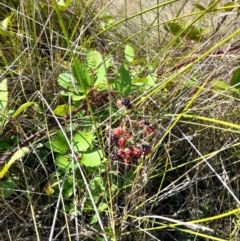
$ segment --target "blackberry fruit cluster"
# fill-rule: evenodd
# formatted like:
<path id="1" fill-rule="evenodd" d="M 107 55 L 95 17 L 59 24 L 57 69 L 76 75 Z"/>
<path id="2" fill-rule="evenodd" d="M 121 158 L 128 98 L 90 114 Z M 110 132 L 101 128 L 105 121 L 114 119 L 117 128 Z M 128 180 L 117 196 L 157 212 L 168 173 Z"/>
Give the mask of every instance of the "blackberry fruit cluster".
<path id="1" fill-rule="evenodd" d="M 133 139 L 131 138 L 132 136 L 132 132 L 126 128 L 123 128 L 119 126 L 119 127 L 112 129 L 107 130 L 106 133 L 106 137 L 111 139 L 111 141 L 115 147 L 116 151 L 111 153 L 110 158 L 114 161 L 122 161 L 126 164 L 132 163 L 136 163 L 142 156 L 145 156 L 151 153 L 151 149 L 150 145 L 146 143 L 142 144 L 134 143 Z M 146 136 L 145 129 L 142 129 L 142 135 Z"/>
<path id="2" fill-rule="evenodd" d="M 154 132 L 154 128 L 148 119 L 143 119 L 139 121 L 131 121 L 128 115 L 128 118 L 124 118 L 121 122 L 121 126 L 107 130 L 106 133 L 106 137 L 111 140 L 112 146 L 112 150 L 115 151 L 110 154 L 110 158 L 114 161 L 121 161 L 126 164 L 131 164 L 137 163 L 140 158 L 151 154 L 151 147 L 149 143 L 145 142 L 145 139 L 150 139 L 150 135 Z M 124 106 L 127 108 L 132 108 L 131 102 L 129 98 L 123 98 L 119 99 L 117 105 Z M 131 126 L 131 129 L 127 128 Z"/>
<path id="3" fill-rule="evenodd" d="M 122 161 L 126 164 L 132 163 L 133 162 L 137 162 L 138 159 L 143 155 L 143 151 L 138 147 L 134 147 L 130 146 L 123 149 L 119 149 L 117 152 L 113 152 L 111 155 L 111 159 L 115 161 Z"/>

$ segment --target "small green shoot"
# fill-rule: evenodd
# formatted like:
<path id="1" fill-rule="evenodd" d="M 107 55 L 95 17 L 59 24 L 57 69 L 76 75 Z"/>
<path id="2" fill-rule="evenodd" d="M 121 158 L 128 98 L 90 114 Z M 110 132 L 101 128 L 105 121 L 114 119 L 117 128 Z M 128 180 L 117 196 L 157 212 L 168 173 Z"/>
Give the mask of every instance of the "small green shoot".
<path id="1" fill-rule="evenodd" d="M 89 73 L 89 72 L 86 66 L 78 60 L 75 61 L 77 62 L 73 65 L 72 70 L 73 75 L 78 82 L 78 84 L 82 85 L 84 86 L 80 86 L 84 89 L 88 89 L 91 85 L 91 79 Z"/>
<path id="2" fill-rule="evenodd" d="M 8 90 L 7 79 L 5 79 L 0 82 L 0 134 L 3 129 L 5 125 L 7 122 L 8 115 L 7 113 L 8 97 Z"/>
<path id="3" fill-rule="evenodd" d="M 10 37 L 14 37 L 14 33 L 12 31 L 8 30 L 9 24 L 10 24 L 12 15 L 5 18 L 5 19 L 0 22 L 0 35 Z"/>
<path id="4" fill-rule="evenodd" d="M 236 87 L 234 88 L 240 89 L 240 68 L 236 69 L 233 73 L 232 77 L 230 81 L 230 85 Z"/>
<path id="5" fill-rule="evenodd" d="M 134 50 L 132 46 L 128 45 L 126 45 L 125 48 L 125 58 L 129 61 L 127 62 L 131 62 L 130 63 L 134 61 Z"/>
<path id="6" fill-rule="evenodd" d="M 71 0 L 64 0 L 66 1 L 62 0 L 56 0 L 57 4 L 58 7 L 60 11 L 65 11 L 71 3 L 73 1 Z"/>

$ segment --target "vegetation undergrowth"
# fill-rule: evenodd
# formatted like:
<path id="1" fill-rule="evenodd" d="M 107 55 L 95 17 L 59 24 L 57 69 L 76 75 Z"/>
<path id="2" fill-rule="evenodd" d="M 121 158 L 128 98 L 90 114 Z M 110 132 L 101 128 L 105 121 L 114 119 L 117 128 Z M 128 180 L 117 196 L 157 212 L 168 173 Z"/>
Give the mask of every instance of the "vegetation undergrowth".
<path id="1" fill-rule="evenodd" d="M 3 0 L 0 4 L 1 9 L 0 22 L 0 214 L 0 240 L 180 240 L 203 240 L 232 241 L 239 240 L 240 218 L 239 180 L 239 140 L 240 126 L 239 121 L 240 71 L 238 53 L 240 46 L 239 39 L 239 4 L 235 1 L 218 0 L 198 2 L 185 0 L 159 1 L 106 1 L 102 0 L 31 1 L 14 1 L 8 2 Z"/>

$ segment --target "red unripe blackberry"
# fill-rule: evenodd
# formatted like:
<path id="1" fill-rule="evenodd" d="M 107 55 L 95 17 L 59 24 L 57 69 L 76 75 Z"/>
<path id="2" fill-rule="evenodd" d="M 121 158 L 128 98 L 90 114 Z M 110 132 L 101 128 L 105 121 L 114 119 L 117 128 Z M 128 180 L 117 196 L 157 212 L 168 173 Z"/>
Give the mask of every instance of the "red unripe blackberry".
<path id="1" fill-rule="evenodd" d="M 147 128 L 145 127 L 142 132 L 145 137 L 147 134 Z"/>
<path id="2" fill-rule="evenodd" d="M 147 133 L 150 134 L 154 132 L 154 130 L 153 126 L 148 126 L 147 129 Z"/>
<path id="3" fill-rule="evenodd" d="M 132 161 L 129 159 L 125 158 L 124 161 L 125 164 L 128 164 Z"/>
<path id="4" fill-rule="evenodd" d="M 149 144 L 142 144 L 141 147 L 142 152 L 146 155 L 150 154 L 151 152 L 151 148 Z"/>
<path id="5" fill-rule="evenodd" d="M 119 149 L 117 153 L 120 157 L 124 158 L 125 156 L 125 151 L 123 149 Z"/>
<path id="6" fill-rule="evenodd" d="M 120 137 L 117 142 L 117 145 L 120 147 L 124 147 L 126 143 L 126 140 L 122 137 Z"/>
<path id="7" fill-rule="evenodd" d="M 124 136 L 126 139 L 130 139 L 131 137 L 131 133 L 130 132 L 126 132 Z"/>
<path id="8" fill-rule="evenodd" d="M 125 158 L 126 159 L 131 160 L 132 156 L 133 155 L 127 155 L 126 153 Z"/>
<path id="9" fill-rule="evenodd" d="M 121 127 L 117 127 L 119 128 L 114 129 L 114 134 L 118 136 L 119 138 L 124 132 L 124 131 Z"/>
<path id="10" fill-rule="evenodd" d="M 131 156 L 133 151 L 134 150 L 130 147 L 131 148 L 126 148 L 124 149 L 126 157 L 127 155 L 130 156 Z"/>
<path id="11" fill-rule="evenodd" d="M 141 157 L 143 153 L 143 151 L 138 147 L 137 147 L 133 149 L 133 156 L 137 159 Z"/>
<path id="12" fill-rule="evenodd" d="M 154 130 L 153 126 L 146 126 L 143 131 L 143 134 L 146 135 L 150 134 L 154 132 Z"/>

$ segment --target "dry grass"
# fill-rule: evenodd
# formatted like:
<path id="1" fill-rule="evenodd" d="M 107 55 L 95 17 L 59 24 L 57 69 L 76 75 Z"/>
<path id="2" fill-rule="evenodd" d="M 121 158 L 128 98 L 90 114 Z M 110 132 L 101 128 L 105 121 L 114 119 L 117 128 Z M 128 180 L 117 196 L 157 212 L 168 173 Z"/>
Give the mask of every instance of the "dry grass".
<path id="1" fill-rule="evenodd" d="M 191 1 L 177 1 L 165 4 L 161 1 L 74 1 L 62 15 L 70 40 L 74 56 L 84 62 L 88 49 L 99 49 L 104 56 L 111 54 L 114 64 L 107 76 L 111 81 L 115 81 L 119 66 L 125 61 L 131 70 L 135 69 L 124 60 L 124 48 L 126 44 L 132 45 L 137 57 L 144 57 L 147 61 L 140 66 L 143 70 L 139 75 L 144 77 L 151 70 L 158 75 L 156 84 L 148 90 L 135 89 L 130 95 L 134 109 L 125 116 L 116 106 L 117 96 L 112 96 L 110 108 L 107 101 L 102 107 L 96 107 L 93 117 L 87 111 L 67 126 L 62 123 L 51 132 L 38 136 L 27 144 L 32 150 L 21 162 L 15 163 L 7 174 L 0 182 L 13 181 L 17 186 L 9 188 L 14 191 L 8 198 L 2 193 L 0 197 L 0 240 L 166 240 L 220 240 L 231 241 L 238 240 L 239 232 L 239 143 L 239 93 L 228 90 L 215 92 L 210 81 L 221 79 L 230 84 L 233 73 L 238 67 L 238 50 L 228 51 L 233 46 L 238 45 L 238 35 L 233 33 L 239 29 L 239 17 L 236 9 L 228 13 L 219 8 L 229 1 L 219 1 L 218 10 L 199 14 Z M 51 4 L 33 6 L 30 2 L 20 1 L 15 8 L 12 29 L 15 33 L 15 38 L 0 36 L 1 52 L 0 62 L 1 80 L 7 77 L 9 96 L 8 109 L 15 111 L 23 104 L 34 100 L 42 110 L 41 113 L 34 108 L 26 108 L 19 117 L 9 122 L 1 133 L 0 144 L 7 142 L 14 149 L 19 144 L 18 139 L 23 140 L 42 129 L 55 123 L 57 119 L 51 112 L 56 106 L 65 103 L 66 99 L 61 96 L 57 80 L 58 74 L 70 69 L 73 57 L 66 43 L 66 37 L 59 18 Z M 152 154 L 138 163 L 127 166 L 120 163 L 114 163 L 109 159 L 96 169 L 89 169 L 79 164 L 77 171 L 64 176 L 56 164 L 56 154 L 45 147 L 45 142 L 61 127 L 63 132 L 74 132 L 74 124 L 83 129 L 90 127 L 94 130 L 93 123 L 96 119 L 100 134 L 93 145 L 100 146 L 105 142 L 102 132 L 106 124 L 116 121 L 116 112 L 120 120 L 132 123 L 134 129 L 138 120 L 149 119 L 156 130 L 149 140 L 152 147 Z M 182 23 L 185 27 L 190 24 L 206 29 L 208 33 L 203 41 L 195 41 L 185 37 L 178 37 L 163 29 L 164 23 L 174 19 Z M 101 27 L 103 14 L 110 14 L 117 25 L 103 30 Z M 94 204 L 90 198 L 100 197 L 95 203 L 100 219 L 94 225 L 89 222 L 95 213 Z M 9 3 L 0 3 L 5 12 L 9 12 Z M 73 192 L 69 196 L 64 192 L 71 183 Z M 106 210 L 100 213 L 99 203 L 107 204 Z M 55 193 L 49 194 L 45 189 L 51 184 Z M 2 157 L 12 150 L 1 148 Z M 104 48 L 100 46 L 97 36 L 105 43 Z M 213 51 L 223 49 L 221 55 Z M 111 110 L 106 118 L 104 110 Z M 153 8 L 158 4 L 164 4 L 159 8 Z M 225 14 L 227 18 L 219 25 Z M 202 5 L 206 5 L 211 1 L 205 1 Z M 136 138 L 140 135 L 135 131 Z M 99 183 L 94 180 L 101 178 Z M 8 190 L 5 186 L 1 191 Z M 153 10 L 144 12 L 149 8 Z"/>

